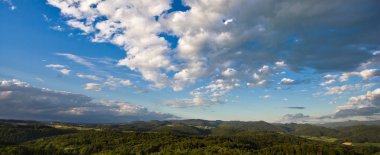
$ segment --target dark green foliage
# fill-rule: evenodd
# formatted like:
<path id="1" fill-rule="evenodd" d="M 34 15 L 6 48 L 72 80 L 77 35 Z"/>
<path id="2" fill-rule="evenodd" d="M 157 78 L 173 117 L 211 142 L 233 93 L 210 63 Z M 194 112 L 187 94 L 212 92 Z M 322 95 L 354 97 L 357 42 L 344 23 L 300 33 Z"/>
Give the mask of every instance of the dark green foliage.
<path id="1" fill-rule="evenodd" d="M 339 133 L 339 130 L 329 128 L 307 124 L 297 124 L 293 123 L 291 124 L 285 124 L 277 125 L 280 127 L 284 129 L 288 133 L 294 134 L 297 135 L 303 135 L 319 137 L 322 136 L 333 137 Z"/>
<path id="2" fill-rule="evenodd" d="M 351 126 L 335 128 L 340 131 L 338 135 L 336 137 L 343 140 L 347 140 L 355 142 L 362 143 L 367 142 L 380 143 L 380 126 L 372 126 L 363 125 L 359 126 Z"/>
<path id="3" fill-rule="evenodd" d="M 18 144 L 25 141 L 32 140 L 37 138 L 51 136 L 75 132 L 72 130 L 61 130 L 57 129 L 47 126 L 39 124 L 28 124 L 4 123 L 0 123 L 0 145 L 3 144 Z"/>
<path id="4" fill-rule="evenodd" d="M 350 155 L 359 154 L 353 151 L 350 151 L 346 148 L 339 146 L 332 146 L 321 144 L 302 144 L 298 145 L 290 144 L 280 144 L 282 145 L 277 145 L 259 150 L 259 151 L 256 152 L 259 154 L 266 154 L 270 155 L 275 154 L 284 155 L 282 154 L 293 155 Z"/>
<path id="5" fill-rule="evenodd" d="M 374 145 L 350 146 L 345 146 L 340 144 L 341 141 L 351 140 L 355 142 L 376 142 L 379 138 L 379 126 L 357 126 L 334 128 L 334 129 L 304 124 L 277 124 L 275 125 L 261 121 L 257 122 L 246 122 L 232 121 L 228 122 L 218 121 L 192 120 L 186 120 L 182 121 L 166 121 L 134 122 L 126 124 L 82 124 L 54 123 L 54 125 L 61 125 L 65 128 L 74 128 L 69 130 L 50 127 L 51 123 L 28 122 L 16 121 L 8 122 L 0 121 L 0 155 L 62 155 L 97 154 L 159 154 L 163 155 L 172 154 L 286 154 L 313 154 L 317 155 L 321 154 L 343 154 L 347 155 L 356 154 L 373 154 L 380 151 L 380 148 Z M 333 143 L 309 140 L 295 135 L 339 137 L 340 141 Z"/>
<path id="6" fill-rule="evenodd" d="M 151 132 L 155 132 L 168 133 L 177 134 L 194 135 L 204 135 L 209 134 L 209 132 L 208 130 L 204 130 L 196 127 L 183 125 L 165 125 L 167 126 L 162 126 L 155 128 L 149 131 Z"/>
<path id="7" fill-rule="evenodd" d="M 380 143 L 380 126 L 371 125 L 349 126 L 334 128 L 329 128 L 307 124 L 298 124 L 292 123 L 294 124 L 284 124 L 276 125 L 286 130 L 286 133 L 297 135 L 311 136 L 318 137 L 323 136 L 336 138 L 341 140 L 339 141 L 350 141 L 358 143 L 369 142 L 376 143 Z"/>
<path id="8" fill-rule="evenodd" d="M 304 152 L 317 153 L 325 151 L 336 152 L 342 152 L 342 154 L 351 154 L 352 149 L 337 145 L 332 145 L 324 144 L 289 135 L 281 134 L 270 132 L 250 132 L 242 133 L 232 136 L 195 136 L 177 135 L 161 133 L 146 133 L 132 132 L 126 133 L 114 131 L 113 132 L 105 131 L 83 131 L 78 133 L 62 135 L 35 140 L 23 144 L 22 146 L 26 147 L 29 152 L 37 151 L 41 153 L 72 154 L 92 154 L 96 153 L 105 154 L 259 154 L 267 152 L 266 148 L 278 150 L 279 152 L 291 150 L 300 150 Z M 310 147 L 304 147 L 303 144 L 309 144 Z"/>

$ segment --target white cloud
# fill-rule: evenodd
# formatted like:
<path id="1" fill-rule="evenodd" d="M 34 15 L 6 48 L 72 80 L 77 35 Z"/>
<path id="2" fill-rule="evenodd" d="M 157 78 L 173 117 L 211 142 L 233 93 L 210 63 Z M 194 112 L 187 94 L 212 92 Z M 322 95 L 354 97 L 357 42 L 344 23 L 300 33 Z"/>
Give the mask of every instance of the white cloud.
<path id="1" fill-rule="evenodd" d="M 339 78 L 341 82 L 348 81 L 351 76 L 358 76 L 364 79 L 365 80 L 366 80 L 376 77 L 380 76 L 380 70 L 376 69 L 366 69 L 364 70 L 363 70 L 359 72 L 347 72 L 342 74 Z"/>
<path id="2" fill-rule="evenodd" d="M 332 79 L 325 81 L 319 84 L 322 86 L 330 85 L 331 84 L 336 82 L 336 80 L 335 79 Z"/>
<path id="3" fill-rule="evenodd" d="M 98 81 L 103 79 L 95 75 L 82 74 L 78 73 L 75 75 L 80 78 L 83 78 L 93 80 L 97 80 Z"/>
<path id="4" fill-rule="evenodd" d="M 234 79 L 218 79 L 209 83 L 207 86 L 200 87 L 190 92 L 190 94 L 192 98 L 169 100 L 164 103 L 165 105 L 173 107 L 189 107 L 204 106 L 208 106 L 216 104 L 221 104 L 225 102 L 226 100 L 225 95 L 230 91 L 236 88 L 240 87 L 240 80 L 238 79 L 232 78 Z"/>
<path id="5" fill-rule="evenodd" d="M 280 84 L 285 85 L 291 85 L 295 83 L 295 80 L 288 78 L 283 78 L 282 80 L 281 78 Z"/>
<path id="6" fill-rule="evenodd" d="M 65 68 L 63 69 L 57 70 L 64 75 L 69 75 L 71 71 L 72 70 L 66 69 Z"/>
<path id="7" fill-rule="evenodd" d="M 344 85 L 340 86 L 326 87 L 327 92 L 323 93 L 326 95 L 331 95 L 338 94 L 338 95 L 342 94 L 347 91 L 359 90 L 362 89 L 366 88 L 366 86 L 363 86 L 359 84 L 354 84 L 356 85 Z"/>
<path id="8" fill-rule="evenodd" d="M 65 68 L 65 66 L 64 65 L 56 64 L 48 64 L 50 65 L 46 65 L 45 67 L 50 68 L 56 68 L 60 69 L 61 68 Z"/>
<path id="9" fill-rule="evenodd" d="M 284 61 L 278 61 L 276 62 L 275 63 L 276 67 L 281 68 L 286 68 L 287 67 L 287 63 L 286 65 Z"/>
<path id="10" fill-rule="evenodd" d="M 84 87 L 85 90 L 89 90 L 100 91 L 102 90 L 102 86 L 100 84 L 94 83 L 86 83 Z"/>
<path id="11" fill-rule="evenodd" d="M 360 72 L 360 76 L 364 79 L 366 80 L 374 77 L 380 76 L 380 70 L 376 69 L 366 69 L 368 70 L 364 70 Z"/>
<path id="12" fill-rule="evenodd" d="M 89 33 L 95 30 L 93 28 L 91 25 L 87 24 L 84 23 L 76 20 L 69 20 L 68 22 L 67 20 L 67 24 L 75 28 L 77 28 L 84 31 L 85 33 Z"/>
<path id="13" fill-rule="evenodd" d="M 323 76 L 323 78 L 328 79 L 334 79 L 339 75 L 327 74 Z"/>
<path id="14" fill-rule="evenodd" d="M 222 75 L 228 77 L 234 76 L 237 72 L 235 69 L 231 68 L 227 68 L 226 70 L 222 72 Z"/>
<path id="15" fill-rule="evenodd" d="M 46 65 L 45 67 L 50 68 L 58 72 L 59 72 L 64 75 L 69 75 L 71 71 L 72 70 L 66 69 L 66 66 L 58 64 L 48 64 L 50 65 Z"/>
<path id="16" fill-rule="evenodd" d="M 132 84 L 133 83 L 129 80 L 127 79 L 123 79 L 112 77 L 114 76 L 109 76 L 104 84 L 106 86 L 108 86 L 112 88 L 113 89 L 117 88 L 118 87 L 127 86 L 131 86 Z"/>
<path id="17" fill-rule="evenodd" d="M 223 22 L 224 25 L 227 25 L 235 20 L 231 19 L 233 18 L 229 19 L 228 19 Z"/>

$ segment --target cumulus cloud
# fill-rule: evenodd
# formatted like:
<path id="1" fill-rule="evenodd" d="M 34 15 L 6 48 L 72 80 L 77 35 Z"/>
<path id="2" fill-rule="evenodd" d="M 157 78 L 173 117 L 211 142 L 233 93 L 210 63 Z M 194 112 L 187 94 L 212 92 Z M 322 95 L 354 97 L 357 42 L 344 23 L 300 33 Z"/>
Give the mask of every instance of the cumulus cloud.
<path id="1" fill-rule="evenodd" d="M 86 83 L 84 87 L 85 90 L 90 90 L 101 91 L 102 87 L 100 84 L 94 83 Z"/>
<path id="2" fill-rule="evenodd" d="M 166 105 L 172 107 L 178 107 L 176 108 L 203 106 L 208 106 L 216 104 L 220 104 L 224 103 L 227 99 L 225 97 L 226 93 L 227 93 L 233 89 L 240 87 L 239 81 L 240 80 L 232 78 L 234 79 L 218 79 L 209 83 L 207 86 L 200 87 L 190 92 L 190 94 L 192 98 L 181 99 L 169 100 L 164 103 Z"/>
<path id="3" fill-rule="evenodd" d="M 267 80 L 270 79 L 272 76 L 277 75 L 282 75 L 280 74 L 275 74 L 273 73 L 280 69 L 281 69 L 283 65 L 285 65 L 282 61 L 280 62 L 276 62 L 274 66 L 270 67 L 272 66 L 267 65 L 263 65 L 257 69 L 257 70 L 253 72 L 252 77 L 252 79 L 248 80 L 249 81 L 245 84 L 250 87 L 259 86 L 265 86 L 269 85 L 270 82 Z"/>
<path id="4" fill-rule="evenodd" d="M 323 71 L 330 70 L 349 70 L 357 67 L 361 63 L 371 58 L 371 54 L 357 50 L 354 45 L 374 45 L 378 43 L 374 37 L 378 36 L 374 22 L 379 12 L 376 6 L 377 1 L 370 1 L 364 4 L 354 1 L 323 1 L 319 3 L 295 0 L 285 2 L 267 1 L 221 1 L 214 3 L 200 0 L 183 2 L 192 9 L 185 11 L 164 12 L 171 8 L 169 0 L 151 2 L 129 1 L 81 1 L 77 2 L 65 0 L 48 0 L 49 4 L 59 8 L 64 16 L 70 17 L 67 24 L 93 36 L 93 42 L 109 42 L 123 47 L 127 52 L 127 57 L 118 63 L 139 71 L 147 81 L 151 81 L 158 87 L 169 86 L 193 84 L 199 78 L 212 74 L 218 74 L 212 69 L 225 62 L 234 62 L 238 60 L 245 66 L 249 66 L 253 63 L 268 63 L 276 61 L 274 56 L 284 57 L 290 68 L 297 69 L 308 67 Z M 179 37 L 177 50 L 171 50 L 167 41 L 157 34 L 165 33 Z M 363 26 L 359 34 L 354 31 L 339 31 L 343 29 L 348 29 Z M 173 77 L 174 83 L 170 82 L 168 72 L 176 71 Z M 173 58 L 168 55 L 171 51 L 177 52 Z M 328 44 L 322 48 L 320 44 Z M 308 9 L 313 5 L 313 10 Z M 303 51 L 309 51 L 306 55 Z M 351 38 L 361 38 L 360 40 Z M 314 40 L 319 40 L 318 44 Z M 183 62 L 178 64 L 173 62 Z M 209 11 L 205 12 L 206 7 Z"/>
<path id="5" fill-rule="evenodd" d="M 331 95 L 338 94 L 338 95 L 342 94 L 347 91 L 350 91 L 362 89 L 362 86 L 360 84 L 357 84 L 353 85 L 344 85 L 340 86 L 326 87 L 327 92 L 325 92 L 325 95 Z"/>
<path id="6" fill-rule="evenodd" d="M 140 120 L 161 120 L 177 118 L 173 115 L 151 111 L 144 107 L 125 102 L 104 100 L 96 101 L 87 96 L 68 92 L 37 88 L 18 80 L 12 80 L 8 81 L 0 81 L 0 118 L 25 119 L 30 119 L 48 121 L 64 121 L 75 122 L 98 123 L 109 123 L 124 122 Z"/>
<path id="7" fill-rule="evenodd" d="M 286 68 L 296 71 L 311 69 L 318 72 L 341 71 L 350 72 L 367 62 L 374 59 L 375 55 L 363 49 L 372 49 L 378 46 L 380 33 L 377 29 L 380 22 L 378 18 L 380 11 L 377 7 L 380 2 L 373 0 L 363 3 L 353 0 L 321 1 L 317 3 L 312 1 L 293 0 L 280 2 L 273 0 L 260 1 L 256 0 L 249 1 L 241 0 L 221 0 L 217 2 L 213 2 L 202 0 L 184 0 L 184 5 L 188 6 L 190 10 L 178 11 L 166 11 L 171 9 L 171 0 L 151 1 L 128 1 L 94 0 L 77 1 L 67 0 L 48 0 L 49 4 L 60 9 L 62 15 L 67 17 L 67 25 L 81 30 L 91 37 L 92 42 L 108 42 L 123 48 L 126 53 L 126 57 L 117 63 L 121 66 L 126 66 L 135 71 L 139 72 L 144 80 L 151 82 L 153 86 L 159 88 L 170 87 L 177 91 L 181 90 L 200 81 L 200 79 L 212 77 L 211 81 L 217 81 L 222 75 L 228 82 L 232 77 L 251 86 L 268 86 L 274 68 L 269 68 L 269 64 L 275 64 L 275 69 Z M 178 38 L 175 48 L 171 47 L 169 42 L 161 34 Z M 193 90 L 193 96 L 198 96 L 198 90 Z M 73 55 L 61 54 L 74 60 Z M 92 65 L 77 60 L 76 62 L 86 65 Z M 367 73 L 363 73 L 363 77 L 372 77 Z M 203 91 L 206 86 L 202 86 Z"/>
<path id="8" fill-rule="evenodd" d="M 336 79 L 338 76 L 339 75 L 327 74 L 322 77 L 325 81 L 321 82 L 320 85 L 323 86 L 329 85 L 335 83 L 337 80 Z"/>
<path id="9" fill-rule="evenodd" d="M 77 77 L 87 79 L 94 80 L 98 81 L 103 79 L 95 75 L 83 74 L 77 73 L 76 75 Z"/>
<path id="10" fill-rule="evenodd" d="M 341 82 L 348 81 L 351 76 L 358 76 L 365 80 L 366 80 L 376 77 L 380 76 L 380 70 L 378 69 L 367 69 L 363 70 L 359 72 L 346 72 L 342 74 L 339 78 Z"/>
<path id="11" fill-rule="evenodd" d="M 363 95 L 355 96 L 351 97 L 348 102 L 344 105 L 338 107 L 337 111 L 334 116 L 336 118 L 344 117 L 363 116 L 371 116 L 375 114 L 380 114 L 380 88 L 377 88 L 376 90 L 370 91 Z"/>

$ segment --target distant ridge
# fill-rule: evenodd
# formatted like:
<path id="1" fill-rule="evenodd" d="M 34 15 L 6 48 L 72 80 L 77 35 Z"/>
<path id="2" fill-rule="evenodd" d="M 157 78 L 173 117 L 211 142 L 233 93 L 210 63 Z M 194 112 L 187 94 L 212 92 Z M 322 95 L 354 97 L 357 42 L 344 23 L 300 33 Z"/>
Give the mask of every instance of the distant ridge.
<path id="1" fill-rule="evenodd" d="M 350 121 L 339 122 L 335 122 L 319 124 L 313 124 L 315 125 L 327 127 L 332 128 L 348 126 L 363 125 L 380 125 L 380 120 L 368 121 L 362 121 L 352 120 L 348 120 Z"/>

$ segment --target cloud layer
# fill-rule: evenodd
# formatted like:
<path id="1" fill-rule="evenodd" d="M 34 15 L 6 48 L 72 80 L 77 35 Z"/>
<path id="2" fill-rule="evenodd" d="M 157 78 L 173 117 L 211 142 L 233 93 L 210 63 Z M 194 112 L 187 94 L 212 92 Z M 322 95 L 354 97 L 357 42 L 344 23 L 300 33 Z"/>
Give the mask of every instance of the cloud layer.
<path id="1" fill-rule="evenodd" d="M 24 82 L 17 80 L 12 80 L 8 81 L 0 81 L 0 118 L 26 119 L 30 119 L 48 121 L 63 121 L 76 122 L 99 123 L 109 123 L 124 122 L 140 120 L 161 120 L 178 118 L 173 115 L 149 111 L 147 108 L 123 102 L 105 100 L 95 101 L 90 97 L 78 94 L 74 94 L 69 92 L 56 91 L 43 88 L 43 89 L 34 87 Z M 96 88 L 93 86 L 87 86 L 89 87 Z"/>
<path id="2" fill-rule="evenodd" d="M 176 91 L 182 90 L 198 83 L 203 84 L 189 92 L 190 98 L 167 101 L 166 105 L 177 107 L 201 106 L 222 103 L 226 100 L 224 96 L 230 91 L 242 87 L 266 87 L 273 82 L 270 78 L 277 74 L 276 72 L 284 68 L 297 72 L 308 70 L 319 73 L 330 72 L 346 72 L 339 78 L 330 78 L 319 84 L 324 86 L 356 76 L 368 79 L 379 76 L 379 70 L 371 69 L 356 71 L 359 67 L 374 65 L 380 54 L 371 52 L 380 48 L 380 34 L 378 30 L 380 10 L 378 8 L 380 2 L 376 0 L 369 0 L 364 3 L 353 0 L 342 0 L 332 1 L 324 0 L 316 2 L 312 1 L 294 0 L 280 2 L 273 0 L 236 0 L 232 1 L 228 0 L 213 1 L 203 0 L 183 0 L 183 5 L 190 9 L 174 10 L 171 5 L 172 0 L 150 1 L 131 0 L 127 1 L 99 0 L 84 0 L 80 1 L 64 0 L 48 0 L 48 4 L 60 9 L 62 15 L 67 17 L 66 24 L 74 28 L 80 29 L 84 34 L 90 36 L 92 42 L 104 42 L 111 43 L 123 48 L 127 54 L 124 59 L 119 60 L 118 65 L 127 67 L 134 71 L 139 72 L 144 80 L 149 81 L 153 87 L 162 88 L 169 87 Z M 60 55 L 91 68 L 92 64 L 66 53 L 57 53 Z M 278 82 L 283 85 L 292 85 L 303 83 L 304 79 L 296 80 L 284 77 Z M 121 81 L 117 79 L 108 78 L 105 84 L 112 88 L 115 80 L 121 82 L 125 86 L 131 85 L 131 81 Z M 329 87 L 329 94 L 338 94 L 345 88 Z"/>

